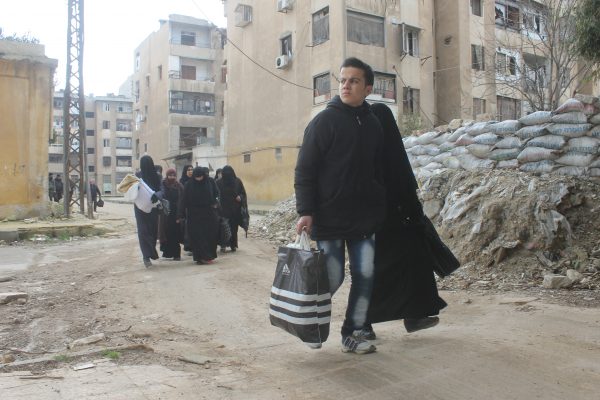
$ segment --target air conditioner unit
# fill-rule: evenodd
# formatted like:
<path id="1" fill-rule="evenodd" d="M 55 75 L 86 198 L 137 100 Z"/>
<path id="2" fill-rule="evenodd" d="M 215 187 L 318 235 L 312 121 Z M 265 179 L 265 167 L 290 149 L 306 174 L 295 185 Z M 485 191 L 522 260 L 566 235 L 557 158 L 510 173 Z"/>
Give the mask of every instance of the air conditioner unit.
<path id="1" fill-rule="evenodd" d="M 293 9 L 294 1 L 295 0 L 278 0 L 277 3 L 277 11 L 280 12 L 285 12 L 289 11 Z"/>
<path id="2" fill-rule="evenodd" d="M 276 68 L 280 69 L 287 68 L 287 67 L 289 64 L 290 60 L 288 56 L 286 55 L 281 55 L 276 58 Z"/>

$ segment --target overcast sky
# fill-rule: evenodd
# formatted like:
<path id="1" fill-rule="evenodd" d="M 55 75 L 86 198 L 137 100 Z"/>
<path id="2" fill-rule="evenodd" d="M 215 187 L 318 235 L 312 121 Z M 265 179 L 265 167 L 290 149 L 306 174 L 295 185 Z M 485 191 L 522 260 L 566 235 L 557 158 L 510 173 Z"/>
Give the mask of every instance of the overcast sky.
<path id="1" fill-rule="evenodd" d="M 159 19 L 167 19 L 169 14 L 181 14 L 203 19 L 207 19 L 221 27 L 225 27 L 226 21 L 223 15 L 223 6 L 221 0 L 85 0 L 84 9 L 84 89 L 86 94 L 92 93 L 97 96 L 113 93 L 117 94 L 119 87 L 133 71 L 134 49 L 152 32 L 159 29 Z M 45 47 L 46 56 L 60 61 L 55 75 L 56 89 L 64 89 L 66 69 L 65 65 L 67 51 L 66 46 L 68 7 L 68 0 L 1 0 L 0 27 L 6 37 L 15 33 L 20 36 L 27 35 L 37 38 Z"/>

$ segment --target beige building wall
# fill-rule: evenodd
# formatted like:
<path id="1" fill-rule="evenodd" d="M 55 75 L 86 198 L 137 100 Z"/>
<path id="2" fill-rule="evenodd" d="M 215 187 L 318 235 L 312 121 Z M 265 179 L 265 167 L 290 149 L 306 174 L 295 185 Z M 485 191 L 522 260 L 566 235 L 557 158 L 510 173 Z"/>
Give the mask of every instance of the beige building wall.
<path id="1" fill-rule="evenodd" d="M 389 81 L 395 98 L 384 98 L 390 94 L 373 94 L 368 101 L 387 103 L 394 114 L 403 118 L 403 88 L 418 90 L 421 99 L 420 106 L 415 108 L 424 126 L 431 126 L 435 121 L 434 83 L 432 78 L 435 61 L 435 52 L 427 50 L 433 44 L 433 29 L 431 24 L 434 8 L 434 1 L 408 0 L 400 2 L 375 2 L 366 0 L 330 1 L 321 0 L 305 1 L 294 1 L 292 9 L 282 12 L 277 11 L 277 1 L 227 1 L 225 5 L 230 43 L 226 47 L 228 78 L 226 97 L 226 111 L 227 127 L 225 143 L 229 162 L 244 182 L 250 201 L 257 203 L 272 203 L 288 197 L 293 193 L 293 178 L 298 149 L 302 142 L 304 130 L 311 118 L 325 108 L 327 100 L 338 94 L 339 66 L 345 58 L 355 56 L 370 64 L 381 79 Z M 347 40 L 347 12 L 383 21 L 383 46 L 362 44 Z M 313 15 L 328 6 L 329 39 L 321 43 L 313 43 Z M 418 55 L 402 54 L 401 35 L 403 27 L 420 31 Z M 276 59 L 283 54 L 282 39 L 289 35 L 292 39 L 291 59 L 285 68 L 276 68 Z M 316 96 L 314 78 L 325 74 L 329 75 L 330 94 Z M 239 11 L 244 5 L 251 8 L 251 20 L 240 23 L 242 15 Z"/>
<path id="2" fill-rule="evenodd" d="M 51 132 L 53 74 L 57 64 L 56 60 L 47 58 L 44 53 L 44 46 L 36 44 L 20 43 L 0 39 L 0 140 L 2 144 L 0 148 L 0 218 L 18 219 L 37 216 L 44 216 L 48 214 L 48 142 Z"/>
<path id="3" fill-rule="evenodd" d="M 166 168 L 176 166 L 179 174 L 183 164 L 210 166 L 214 169 L 224 165 L 226 159 L 221 144 L 221 132 L 223 121 L 224 82 L 221 78 L 221 66 L 223 62 L 222 32 L 204 20 L 178 15 L 170 15 L 168 20 L 160 21 L 160 28 L 148 36 L 135 51 L 133 80 L 134 114 L 134 167 L 139 167 L 139 158 L 145 154 L 150 155 L 156 164 Z M 198 131 L 200 136 L 194 144 L 183 139 L 182 132 Z M 186 99 L 171 99 L 185 92 Z"/>

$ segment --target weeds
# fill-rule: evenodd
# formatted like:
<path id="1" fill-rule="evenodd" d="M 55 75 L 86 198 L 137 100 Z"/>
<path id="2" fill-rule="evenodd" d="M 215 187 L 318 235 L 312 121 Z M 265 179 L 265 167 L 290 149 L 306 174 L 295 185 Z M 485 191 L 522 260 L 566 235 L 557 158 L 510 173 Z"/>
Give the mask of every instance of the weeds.
<path id="1" fill-rule="evenodd" d="M 66 355 L 62 354 L 54 356 L 54 360 L 58 362 L 66 362 L 70 361 L 70 357 Z"/>
<path id="2" fill-rule="evenodd" d="M 122 354 L 117 351 L 111 350 L 103 350 L 101 353 L 103 356 L 113 360 L 119 359 L 120 355 Z"/>

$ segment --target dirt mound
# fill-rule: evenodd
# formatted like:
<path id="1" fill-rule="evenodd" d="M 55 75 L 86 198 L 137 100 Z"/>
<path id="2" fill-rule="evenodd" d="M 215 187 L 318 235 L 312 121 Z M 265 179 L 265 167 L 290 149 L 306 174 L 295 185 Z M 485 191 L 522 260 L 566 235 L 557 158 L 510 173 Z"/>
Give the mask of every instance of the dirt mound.
<path id="1" fill-rule="evenodd" d="M 555 275 L 567 276 L 567 270 L 576 270 L 578 278 L 561 290 L 543 290 L 558 298 L 568 291 L 568 302 L 584 305 L 600 304 L 600 212 L 600 184 L 592 179 L 567 176 L 538 176 L 516 171 L 488 170 L 482 171 L 444 170 L 423 181 L 420 193 L 425 212 L 437 226 L 441 236 L 462 262 L 463 266 L 453 275 L 440 281 L 440 287 L 445 289 L 518 290 L 541 290 L 544 276 Z M 268 214 L 257 230 L 259 236 L 278 244 L 292 242 L 295 237 L 294 228 L 297 217 L 294 207 L 294 197 L 278 204 L 275 210 Z"/>

